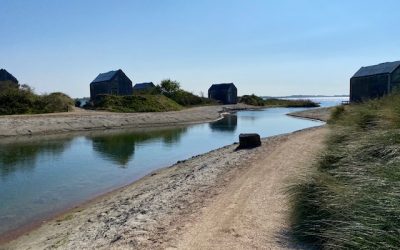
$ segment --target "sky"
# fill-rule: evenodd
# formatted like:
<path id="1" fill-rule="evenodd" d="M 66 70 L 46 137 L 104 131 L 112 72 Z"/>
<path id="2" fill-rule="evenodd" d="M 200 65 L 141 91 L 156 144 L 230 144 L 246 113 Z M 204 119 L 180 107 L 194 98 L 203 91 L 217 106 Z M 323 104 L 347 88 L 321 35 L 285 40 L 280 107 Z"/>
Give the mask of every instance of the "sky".
<path id="1" fill-rule="evenodd" d="M 390 61 L 400 60 L 400 35 L 398 31 L 400 0 L 375 1 L 365 0 L 212 0 L 195 1 L 179 0 L 62 0 L 0 0 L 0 68 L 4 68 L 14 75 L 21 83 L 31 85 L 37 93 L 63 92 L 73 97 L 89 96 L 89 83 L 100 73 L 121 68 L 134 83 L 151 81 L 157 83 L 166 78 L 179 81 L 182 88 L 197 94 L 206 93 L 212 83 L 234 82 L 240 95 L 252 93 L 263 96 L 278 96 L 298 94 L 349 94 L 349 79 L 360 67 Z"/>

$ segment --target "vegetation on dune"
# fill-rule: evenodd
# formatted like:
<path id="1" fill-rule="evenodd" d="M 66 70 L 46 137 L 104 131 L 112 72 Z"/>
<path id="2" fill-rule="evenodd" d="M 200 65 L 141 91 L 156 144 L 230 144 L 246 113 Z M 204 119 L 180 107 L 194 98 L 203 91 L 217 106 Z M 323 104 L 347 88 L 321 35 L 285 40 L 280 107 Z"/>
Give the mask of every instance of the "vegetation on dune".
<path id="1" fill-rule="evenodd" d="M 278 107 L 319 107 L 319 104 L 314 102 L 310 100 L 292 100 L 273 98 L 269 98 L 265 100 L 264 99 L 253 94 L 251 95 L 245 95 L 239 98 L 239 102 L 242 103 L 255 106 L 259 106 Z"/>
<path id="2" fill-rule="evenodd" d="M 361 104 L 337 107 L 333 112 L 329 124 L 331 133 L 327 141 L 327 148 L 321 156 L 317 164 L 315 173 L 304 181 L 290 187 L 293 204 L 292 218 L 294 234 L 299 240 L 309 243 L 321 249 L 400 249 L 400 100 L 400 94 L 394 94 L 378 100 L 374 100 Z"/>
<path id="3" fill-rule="evenodd" d="M 253 94 L 251 95 L 245 95 L 240 97 L 239 99 L 239 103 L 243 103 L 248 105 L 259 106 L 265 106 L 265 100 L 262 98 Z"/>
<path id="4" fill-rule="evenodd" d="M 171 111 L 180 110 L 182 107 L 178 104 L 172 100 L 162 95 L 136 95 L 126 96 L 104 95 L 98 96 L 98 101 L 96 101 L 95 109 L 101 110 L 105 110 L 113 112 L 154 112 Z"/>
<path id="5" fill-rule="evenodd" d="M 180 83 L 176 81 L 173 81 L 169 79 L 168 79 L 161 81 L 160 85 L 157 85 L 154 91 L 159 94 L 165 95 L 167 97 L 173 100 L 177 103 L 183 106 L 188 106 L 205 105 L 216 104 L 216 102 L 210 99 L 203 97 L 198 96 L 191 93 L 180 88 Z"/>
<path id="6" fill-rule="evenodd" d="M 22 85 L 17 88 L 12 87 L 3 89 L 0 92 L 0 115 L 27 114 L 51 113 L 56 112 L 65 112 L 69 111 L 74 104 L 74 101 L 68 96 L 60 92 L 48 94 L 40 95 L 35 94 L 29 86 L 25 85 Z"/>

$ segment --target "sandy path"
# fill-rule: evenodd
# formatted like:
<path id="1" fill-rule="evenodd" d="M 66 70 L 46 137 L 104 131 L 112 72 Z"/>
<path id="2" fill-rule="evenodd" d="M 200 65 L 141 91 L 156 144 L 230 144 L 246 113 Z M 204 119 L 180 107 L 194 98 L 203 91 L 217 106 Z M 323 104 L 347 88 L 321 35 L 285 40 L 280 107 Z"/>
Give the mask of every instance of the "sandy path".
<path id="1" fill-rule="evenodd" d="M 33 115 L 22 115 L 0 116 L 0 137 L 14 136 L 53 134 L 78 131 L 98 130 L 103 129 L 132 128 L 153 127 L 162 126 L 183 125 L 213 121 L 221 117 L 221 113 L 233 110 L 238 110 L 250 108 L 255 108 L 242 104 L 236 105 L 214 106 L 208 106 L 185 109 L 180 111 L 164 112 L 140 113 L 117 113 L 93 111 L 88 111 L 76 110 L 73 112 Z"/>
<path id="2" fill-rule="evenodd" d="M 284 192 L 287 182 L 306 171 L 323 145 L 323 139 L 326 132 L 325 128 L 313 130 L 294 134 L 271 149 L 265 146 L 253 162 L 249 162 L 250 166 L 232 181 L 228 186 L 207 208 L 202 211 L 202 215 L 185 228 L 189 230 L 178 240 L 177 249 L 270 249 L 295 248 L 295 246 L 288 244 L 288 240 L 284 239 L 285 233 L 288 229 L 288 199 Z"/>

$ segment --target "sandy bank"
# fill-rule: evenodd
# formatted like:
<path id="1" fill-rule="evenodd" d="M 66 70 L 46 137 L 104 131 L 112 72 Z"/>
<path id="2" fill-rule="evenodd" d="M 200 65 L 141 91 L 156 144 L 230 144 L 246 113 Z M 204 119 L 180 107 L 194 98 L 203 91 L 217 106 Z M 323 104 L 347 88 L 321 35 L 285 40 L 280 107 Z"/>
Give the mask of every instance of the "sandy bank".
<path id="1" fill-rule="evenodd" d="M 208 106 L 191 108 L 180 111 L 166 112 L 140 113 L 117 113 L 93 111 L 79 111 L 64 113 L 45 114 L 35 115 L 22 115 L 0 116 L 0 137 L 49 134 L 53 134 L 69 132 L 108 129 L 154 127 L 162 126 L 183 125 L 213 121 L 220 118 L 222 113 L 234 110 L 241 110 L 255 107 L 239 104 L 237 105 L 213 106 Z"/>
<path id="2" fill-rule="evenodd" d="M 320 148 L 326 128 L 313 128 L 297 132 L 263 139 L 263 146 L 255 149 L 235 151 L 236 145 L 230 145 L 190 159 L 168 168 L 157 171 L 126 187 L 99 198 L 90 203 L 45 224 L 36 230 L 0 247 L 6 249 L 45 249 L 49 248 L 72 249 L 91 249 L 95 248 L 106 249 L 163 249 L 167 248 L 196 249 L 212 248 L 217 249 L 228 249 L 242 247 L 252 242 L 253 246 L 283 246 L 276 238 L 277 234 L 284 232 L 287 226 L 287 200 L 283 191 L 287 178 L 297 176 L 304 168 L 308 166 Z"/>
<path id="3" fill-rule="evenodd" d="M 290 116 L 301 118 L 311 119 L 316 120 L 324 121 L 326 122 L 329 118 L 331 114 L 333 107 L 326 107 L 324 108 L 320 108 L 304 110 L 304 111 L 293 112 L 288 114 Z"/>

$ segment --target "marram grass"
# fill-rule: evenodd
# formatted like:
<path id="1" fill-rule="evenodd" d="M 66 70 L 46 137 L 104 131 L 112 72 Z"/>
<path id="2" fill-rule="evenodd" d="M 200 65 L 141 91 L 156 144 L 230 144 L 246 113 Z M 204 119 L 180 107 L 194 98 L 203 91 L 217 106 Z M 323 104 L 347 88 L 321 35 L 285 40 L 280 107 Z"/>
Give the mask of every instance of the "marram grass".
<path id="1" fill-rule="evenodd" d="M 330 135 L 326 142 L 327 146 L 316 165 L 315 172 L 300 182 L 292 185 L 289 189 L 292 202 L 292 227 L 294 235 L 298 240 L 318 249 L 400 249 L 400 95 L 395 94 L 381 99 L 360 104 L 337 108 L 333 111 L 331 120 L 329 121 Z"/>

